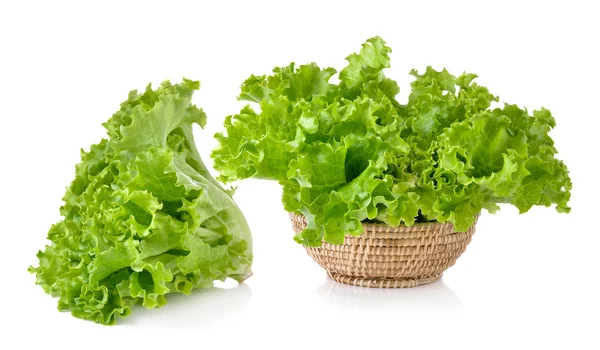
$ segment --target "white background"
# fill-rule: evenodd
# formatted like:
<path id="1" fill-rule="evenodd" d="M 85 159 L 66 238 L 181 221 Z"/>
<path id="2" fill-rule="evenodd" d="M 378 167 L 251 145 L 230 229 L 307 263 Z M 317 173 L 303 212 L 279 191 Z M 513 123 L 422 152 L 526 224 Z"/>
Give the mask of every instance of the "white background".
<path id="1" fill-rule="evenodd" d="M 599 288 L 598 167 L 600 68 L 598 11 L 591 2 L 569 1 L 559 5 L 548 2 L 515 4 L 505 1 L 490 5 L 454 1 L 408 5 L 370 0 L 359 2 L 298 1 L 269 3 L 253 1 L 206 6 L 198 2 L 99 2 L 95 4 L 52 2 L 5 1 L 0 6 L 0 263 L 1 349 L 18 349 L 36 345 L 48 349 L 177 348 L 186 349 L 243 347 L 262 348 L 380 348 L 545 349 L 599 349 Z M 544 106 L 552 111 L 559 125 L 551 134 L 573 177 L 572 214 L 559 214 L 552 208 L 536 208 L 524 216 L 507 206 L 498 215 L 483 214 L 472 242 L 458 262 L 436 284 L 405 290 L 374 290 L 335 284 L 292 239 L 293 231 L 280 202 L 280 189 L 276 183 L 252 180 L 240 183 L 236 198 L 253 230 L 255 251 L 254 276 L 243 285 L 198 292 L 189 297 L 173 294 L 164 308 L 155 310 L 135 309 L 132 315 L 113 327 L 100 326 L 56 311 L 56 301 L 44 293 L 25 269 L 36 262 L 35 253 L 46 244 L 45 235 L 51 224 L 59 220 L 58 210 L 64 190 L 72 178 L 80 151 L 105 136 L 101 124 L 115 112 L 130 90 L 167 79 L 178 82 L 183 76 L 203 81 L 194 101 L 210 116 L 205 130 L 196 129 L 198 148 L 206 163 L 225 116 L 237 112 L 243 104 L 235 100 L 241 83 L 248 75 L 268 73 L 274 66 L 315 61 L 322 66 L 345 67 L 344 58 L 374 34 L 382 36 L 392 48 L 392 67 L 387 74 L 401 83 L 401 100 L 408 96 L 410 68 L 447 67 L 452 73 L 473 72 L 480 75 L 479 82 L 508 102 L 534 109 Z"/>

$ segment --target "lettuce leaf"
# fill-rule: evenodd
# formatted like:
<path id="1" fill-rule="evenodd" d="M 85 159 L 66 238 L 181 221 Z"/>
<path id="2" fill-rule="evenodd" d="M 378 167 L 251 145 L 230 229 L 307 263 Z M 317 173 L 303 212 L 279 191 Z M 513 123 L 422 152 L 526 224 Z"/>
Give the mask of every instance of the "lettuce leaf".
<path id="1" fill-rule="evenodd" d="M 52 226 L 48 234 L 51 244 L 37 254 L 40 266 L 29 268 L 37 276 L 37 282 L 47 293 L 59 298 L 58 309 L 70 311 L 74 316 L 104 324 L 115 324 L 117 318 L 129 315 L 134 304 L 141 304 L 147 308 L 160 307 L 166 303 L 165 295 L 174 292 L 189 294 L 193 289 L 210 287 L 214 281 L 231 277 L 240 281 L 251 275 L 252 241 L 248 224 L 230 194 L 208 172 L 197 151 L 192 133 L 192 124 L 206 125 L 206 117 L 203 111 L 191 103 L 192 93 L 200 87 L 199 82 L 184 79 L 182 83 L 173 85 L 166 80 L 156 91 L 149 85 L 144 93 L 131 92 L 119 110 L 104 125 L 110 136 L 81 154 L 81 162 L 77 165 L 75 178 L 67 189 L 60 212 L 64 219 Z"/>
<path id="2" fill-rule="evenodd" d="M 361 235 L 361 221 L 377 221 L 393 226 L 431 221 L 452 222 L 458 231 L 465 231 L 474 223 L 475 217 L 483 208 L 495 213 L 501 203 L 511 203 L 524 213 L 534 205 L 555 206 L 559 212 L 569 212 L 571 181 L 565 164 L 556 158 L 557 151 L 548 133 L 556 124 L 548 109 L 530 112 L 506 103 L 503 108 L 491 108 L 492 103 L 500 100 L 486 88 L 474 82 L 476 75 L 467 73 L 457 76 L 428 67 L 422 74 L 414 70 L 408 102 L 402 105 L 395 99 L 399 91 L 398 83 L 384 76 L 384 69 L 389 68 L 391 50 L 380 37 L 374 37 L 363 44 L 360 51 L 347 57 L 348 65 L 340 71 L 338 85 L 328 82 L 337 71 L 332 68 L 321 69 L 315 63 L 275 68 L 270 76 L 251 76 L 242 85 L 239 99 L 256 104 L 258 109 L 248 105 L 238 114 L 226 117 L 226 132 L 215 135 L 219 143 L 212 155 L 221 180 L 227 182 L 253 177 L 278 181 L 283 187 L 282 201 L 286 210 L 300 213 L 307 217 L 308 226 L 295 237 L 299 243 L 319 247 L 323 241 L 340 245 L 346 235 Z"/>

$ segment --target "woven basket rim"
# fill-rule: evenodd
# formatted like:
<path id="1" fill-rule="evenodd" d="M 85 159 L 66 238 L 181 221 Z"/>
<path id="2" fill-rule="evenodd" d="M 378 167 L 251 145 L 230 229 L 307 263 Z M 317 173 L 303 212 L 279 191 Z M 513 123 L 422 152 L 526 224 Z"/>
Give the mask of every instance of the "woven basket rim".
<path id="1" fill-rule="evenodd" d="M 405 224 L 401 224 L 397 226 L 391 226 L 384 223 L 371 222 L 367 222 L 363 221 L 361 223 L 365 231 L 370 231 L 374 230 L 378 232 L 392 232 L 397 230 L 402 232 L 411 231 L 418 231 L 435 228 L 435 227 L 442 228 L 454 229 L 454 226 L 452 222 L 441 223 L 437 221 L 433 221 L 422 223 L 415 223 L 410 226 L 406 226 Z M 293 222 L 294 219 L 301 220 L 305 220 L 305 215 L 293 212 L 289 212 L 289 215 Z M 481 213 L 475 214 L 475 222 L 472 224 L 475 225 Z"/>

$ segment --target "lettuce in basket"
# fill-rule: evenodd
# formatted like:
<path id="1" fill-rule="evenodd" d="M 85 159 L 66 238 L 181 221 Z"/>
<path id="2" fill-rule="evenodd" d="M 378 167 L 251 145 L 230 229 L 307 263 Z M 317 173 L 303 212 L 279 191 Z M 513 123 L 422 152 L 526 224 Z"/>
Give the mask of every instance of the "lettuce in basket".
<path id="1" fill-rule="evenodd" d="M 339 72 L 339 84 L 329 83 L 336 70 L 332 68 L 321 69 L 315 63 L 274 68 L 272 76 L 251 76 L 243 83 L 239 99 L 254 102 L 259 109 L 247 105 L 239 114 L 227 117 L 225 123 L 226 133 L 216 134 L 219 144 L 212 154 L 221 180 L 227 182 L 253 177 L 278 181 L 284 187 L 282 200 L 287 211 L 301 213 L 307 218 L 308 226 L 295 237 L 298 242 L 311 246 L 319 246 L 324 241 L 341 245 L 346 235 L 360 235 L 363 231 L 361 222 L 369 220 L 396 226 L 428 221 L 451 222 L 458 231 L 467 231 L 482 208 L 494 213 L 502 202 L 513 204 L 523 213 L 535 205 L 549 206 L 554 203 L 558 212 L 569 212 L 571 182 L 566 165 L 556 157 L 557 149 L 548 133 L 556 124 L 547 108 L 530 112 L 515 105 L 507 104 L 499 108 L 490 107 L 498 98 L 476 83 L 474 74 L 451 75 L 447 70 L 437 71 L 428 66 L 422 74 L 413 69 L 414 80 L 408 102 L 402 105 L 395 99 L 400 90 L 396 81 L 386 77 L 383 71 L 390 66 L 390 49 L 380 37 L 367 40 L 359 52 L 347 57 L 348 65 Z"/>
<path id="2" fill-rule="evenodd" d="M 173 85 L 166 80 L 156 91 L 149 86 L 144 93 L 130 92 L 128 99 L 104 126 L 108 131 L 108 137 L 81 154 L 81 161 L 76 167 L 75 178 L 67 189 L 60 212 L 64 219 L 51 227 L 48 234 L 51 244 L 38 253 L 39 266 L 30 268 L 45 291 L 58 299 L 58 310 L 69 310 L 74 316 L 104 324 L 115 324 L 117 316 L 125 318 L 131 311 L 131 306 L 138 303 L 147 308 L 160 307 L 166 303 L 165 294 L 177 292 L 188 294 L 194 289 L 212 286 L 214 280 L 223 280 L 228 277 L 241 281 L 251 274 L 252 240 L 247 222 L 232 198 L 232 193 L 226 190 L 209 174 L 196 149 L 192 132 L 192 124 L 206 125 L 206 116 L 202 110 L 191 104 L 192 93 L 200 87 L 199 81 L 185 80 L 181 83 Z"/>

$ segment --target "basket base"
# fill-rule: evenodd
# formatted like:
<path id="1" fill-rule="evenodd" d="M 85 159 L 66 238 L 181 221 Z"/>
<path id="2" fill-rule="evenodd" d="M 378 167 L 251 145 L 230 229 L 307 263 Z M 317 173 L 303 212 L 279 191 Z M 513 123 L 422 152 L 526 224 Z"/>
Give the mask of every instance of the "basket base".
<path id="1" fill-rule="evenodd" d="M 356 286 L 372 288 L 408 288 L 431 283 L 439 280 L 442 276 L 442 274 L 430 277 L 414 278 L 400 278 L 396 279 L 382 278 L 354 277 L 328 272 L 329 275 L 335 282 Z"/>

